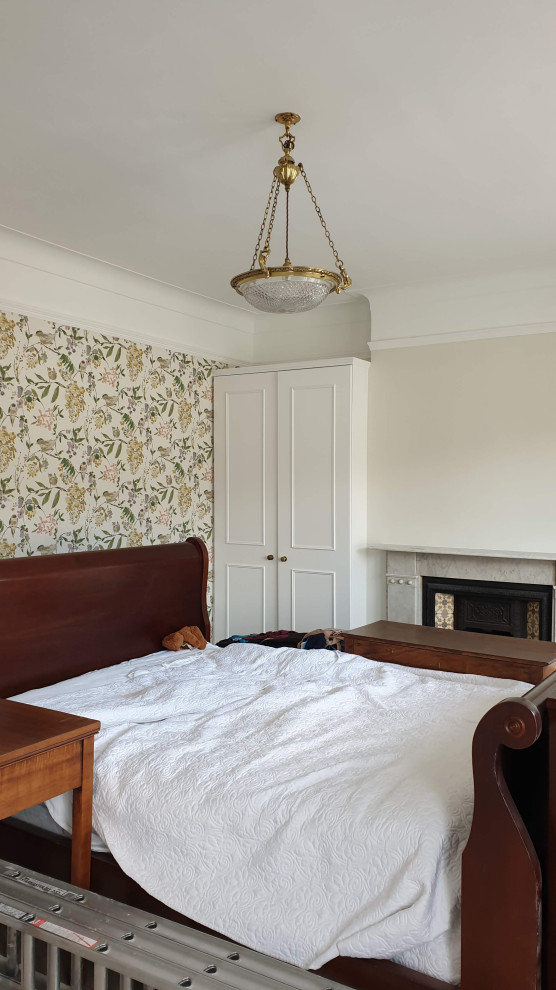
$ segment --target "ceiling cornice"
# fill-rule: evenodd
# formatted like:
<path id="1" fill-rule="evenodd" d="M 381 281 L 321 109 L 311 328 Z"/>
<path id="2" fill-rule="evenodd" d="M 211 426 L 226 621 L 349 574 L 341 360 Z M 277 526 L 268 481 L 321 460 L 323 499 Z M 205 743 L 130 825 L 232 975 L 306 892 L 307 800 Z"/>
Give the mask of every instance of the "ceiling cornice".
<path id="1" fill-rule="evenodd" d="M 250 311 L 231 303 L 225 303 L 186 289 L 78 252 L 58 244 L 0 225 L 0 259 L 22 264 L 32 268 L 134 299 L 149 303 L 246 332 L 253 332 L 253 318 Z"/>
<path id="2" fill-rule="evenodd" d="M 521 336 L 536 335 L 556 332 L 556 321 L 551 323 L 533 324 L 526 324 L 514 326 L 488 327 L 475 330 L 449 332 L 409 337 L 393 338 L 376 341 L 369 341 L 368 345 L 370 352 L 400 348 L 423 346 L 436 344 L 457 343 L 498 338 Z"/>
<path id="3" fill-rule="evenodd" d="M 371 312 L 370 351 L 392 348 L 467 341 L 500 337 L 519 336 L 554 332 L 556 328 L 556 269 L 544 269 L 510 272 L 495 275 L 431 283 L 419 283 L 402 286 L 386 286 L 368 289 L 363 293 L 369 300 Z"/>
<path id="4" fill-rule="evenodd" d="M 18 312 L 179 351 L 233 363 L 250 363 L 252 359 L 254 320 L 250 314 L 239 309 L 90 258 L 0 226 L 0 299 L 2 307 Z"/>

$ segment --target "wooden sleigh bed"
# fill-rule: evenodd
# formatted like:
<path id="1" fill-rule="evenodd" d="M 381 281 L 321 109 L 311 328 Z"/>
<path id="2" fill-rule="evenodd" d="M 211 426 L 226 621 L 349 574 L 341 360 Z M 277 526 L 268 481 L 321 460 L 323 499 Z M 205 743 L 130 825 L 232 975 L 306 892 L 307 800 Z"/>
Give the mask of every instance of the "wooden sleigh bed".
<path id="1" fill-rule="evenodd" d="M 462 921 L 462 990 L 555 990 L 556 981 L 556 673 L 519 698 L 500 702 L 485 715 L 476 730 L 473 749 L 475 808 L 471 835 L 463 858 Z M 205 599 L 208 567 L 206 547 L 193 537 L 183 544 L 0 561 L 0 697 L 6 697 L 156 651 L 164 634 L 185 624 L 197 625 L 209 639 L 210 629 Z M 0 822 L 0 856 L 61 879 L 69 879 L 70 841 L 28 825 Z M 319 970 L 322 975 L 362 990 L 447 990 L 448 984 L 385 961 L 338 957 Z M 102 894 L 172 918 L 179 916 L 147 894 L 107 854 L 93 853 L 92 888 Z M 405 661 L 397 650 L 397 662 L 412 666 L 411 645 Z M 431 668 L 438 666 L 438 650 L 431 651 Z M 521 663 L 519 676 L 508 668 L 505 677 L 523 676 Z"/>

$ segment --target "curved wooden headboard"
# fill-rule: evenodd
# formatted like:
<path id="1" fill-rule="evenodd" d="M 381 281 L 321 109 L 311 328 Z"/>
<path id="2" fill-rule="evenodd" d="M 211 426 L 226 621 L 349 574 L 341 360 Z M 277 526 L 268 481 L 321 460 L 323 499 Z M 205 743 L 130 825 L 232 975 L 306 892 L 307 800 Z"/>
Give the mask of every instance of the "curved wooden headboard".
<path id="1" fill-rule="evenodd" d="M 206 604 L 208 557 L 204 541 L 191 537 L 185 543 L 14 559 L 0 560 L 0 697 L 6 697 L 158 650 L 164 635 L 185 625 L 197 625 L 209 640 L 210 626 Z"/>

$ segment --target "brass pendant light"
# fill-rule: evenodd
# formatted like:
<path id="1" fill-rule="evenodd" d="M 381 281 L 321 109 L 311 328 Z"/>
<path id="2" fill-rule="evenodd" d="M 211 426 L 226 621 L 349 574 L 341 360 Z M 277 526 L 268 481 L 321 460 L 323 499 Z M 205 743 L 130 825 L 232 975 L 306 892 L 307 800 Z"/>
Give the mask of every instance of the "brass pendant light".
<path id="1" fill-rule="evenodd" d="M 301 120 L 297 113 L 278 113 L 274 119 L 286 129 L 279 139 L 283 153 L 274 169 L 271 187 L 250 270 L 234 277 L 230 285 L 255 308 L 271 313 L 299 313 L 315 308 L 332 292 L 339 292 L 348 288 L 351 282 L 332 240 L 301 162 L 296 165 L 291 154 L 295 146 L 295 136 L 290 133 L 290 128 Z M 289 197 L 290 189 L 300 173 L 302 176 L 329 244 L 334 255 L 337 272 L 317 268 L 292 265 L 289 256 Z M 285 190 L 285 260 L 281 267 L 267 266 L 272 232 L 281 185 Z M 260 248 L 266 228 L 266 236 L 262 250 Z"/>

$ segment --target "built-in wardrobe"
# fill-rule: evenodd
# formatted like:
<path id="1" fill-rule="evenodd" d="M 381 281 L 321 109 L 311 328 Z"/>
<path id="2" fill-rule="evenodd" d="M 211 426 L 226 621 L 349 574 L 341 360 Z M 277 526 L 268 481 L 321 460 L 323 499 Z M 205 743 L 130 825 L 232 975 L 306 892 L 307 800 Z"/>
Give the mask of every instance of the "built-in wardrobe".
<path id="1" fill-rule="evenodd" d="M 368 621 L 367 550 L 367 407 L 369 364 L 361 359 L 349 358 L 326 361 L 216 370 L 214 376 L 215 527 L 214 538 L 214 563 L 215 569 L 213 642 L 230 635 L 281 629 L 352 628 Z"/>

